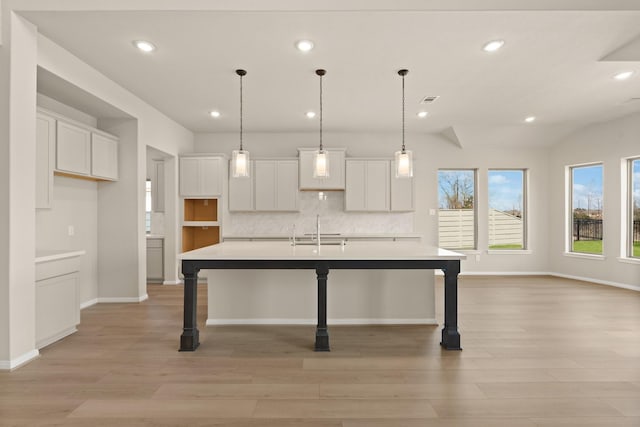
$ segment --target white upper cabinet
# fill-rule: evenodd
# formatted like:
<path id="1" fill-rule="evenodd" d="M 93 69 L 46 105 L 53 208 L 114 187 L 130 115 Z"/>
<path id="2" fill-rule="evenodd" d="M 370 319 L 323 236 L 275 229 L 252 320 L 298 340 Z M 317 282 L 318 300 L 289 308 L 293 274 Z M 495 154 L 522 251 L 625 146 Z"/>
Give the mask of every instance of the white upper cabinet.
<path id="1" fill-rule="evenodd" d="M 254 165 L 255 211 L 295 211 L 299 210 L 298 183 L 298 161 L 294 160 L 255 160 Z"/>
<path id="2" fill-rule="evenodd" d="M 64 117 L 54 112 L 38 108 L 37 125 L 37 136 L 38 142 L 37 159 L 39 171 L 46 163 L 44 147 L 46 138 L 53 139 L 51 158 L 53 162 L 52 169 L 55 173 L 70 176 L 76 175 L 85 178 L 116 181 L 118 177 L 118 138 L 99 130 Z M 37 207 L 44 207 L 39 204 L 44 201 L 38 196 Z"/>
<path id="3" fill-rule="evenodd" d="M 254 162 L 250 161 L 249 167 L 250 173 L 250 177 L 237 177 L 229 176 L 229 211 L 250 211 L 254 210 L 254 199 L 253 195 L 254 191 L 254 178 L 255 174 L 254 169 Z"/>
<path id="4" fill-rule="evenodd" d="M 152 185 L 151 189 L 152 193 L 152 208 L 153 212 L 165 212 L 165 168 L 164 161 L 153 161 L 152 180 Z"/>
<path id="5" fill-rule="evenodd" d="M 356 160 L 346 159 L 346 178 L 345 211 L 359 211 L 384 212 L 390 210 L 390 195 L 389 191 L 390 181 L 390 164 L 388 160 Z"/>
<path id="6" fill-rule="evenodd" d="M 394 176 L 391 177 L 391 211 L 398 212 L 406 211 L 406 212 L 415 210 L 414 200 L 415 200 L 414 178 L 397 178 Z"/>
<path id="7" fill-rule="evenodd" d="M 91 132 L 87 129 L 59 120 L 57 123 L 56 160 L 56 169 L 63 172 L 81 175 L 90 175 L 91 171 Z"/>
<path id="8" fill-rule="evenodd" d="M 303 149 L 299 149 L 299 186 L 300 190 L 345 190 L 345 149 L 335 149 L 327 148 L 329 163 L 329 178 L 313 178 L 313 160 L 315 149 Z"/>
<path id="9" fill-rule="evenodd" d="M 91 134 L 91 176 L 114 181 L 118 179 L 118 140 L 95 132 Z"/>
<path id="10" fill-rule="evenodd" d="M 225 184 L 224 175 L 226 160 L 222 155 L 217 156 L 198 156 L 190 157 L 186 156 L 180 158 L 180 195 L 184 197 L 210 197 L 221 196 Z"/>
<path id="11" fill-rule="evenodd" d="M 53 192 L 53 172 L 55 165 L 56 120 L 52 117 L 38 112 L 36 123 L 36 209 L 51 208 Z"/>

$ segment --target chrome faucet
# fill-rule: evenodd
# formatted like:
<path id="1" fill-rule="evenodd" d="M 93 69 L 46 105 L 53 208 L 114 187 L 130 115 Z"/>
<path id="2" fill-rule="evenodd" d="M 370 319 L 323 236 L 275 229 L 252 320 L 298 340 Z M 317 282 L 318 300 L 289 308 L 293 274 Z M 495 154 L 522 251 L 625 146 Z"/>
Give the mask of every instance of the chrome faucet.
<path id="1" fill-rule="evenodd" d="M 296 246 L 296 231 L 295 222 L 292 227 L 292 236 L 291 241 L 292 246 Z"/>

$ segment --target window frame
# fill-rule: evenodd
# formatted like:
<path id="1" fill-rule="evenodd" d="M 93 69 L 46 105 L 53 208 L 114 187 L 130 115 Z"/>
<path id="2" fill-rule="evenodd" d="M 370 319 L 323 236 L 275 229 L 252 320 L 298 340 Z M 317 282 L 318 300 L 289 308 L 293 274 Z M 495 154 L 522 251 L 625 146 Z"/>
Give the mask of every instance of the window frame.
<path id="1" fill-rule="evenodd" d="M 624 234 L 622 241 L 624 246 L 622 257 L 635 261 L 640 262 L 640 256 L 634 256 L 634 184 L 633 180 L 634 176 L 634 163 L 637 162 L 640 166 L 640 156 L 635 157 L 630 157 L 625 159 L 625 165 L 626 179 L 624 180 L 627 184 L 623 188 L 624 195 L 623 200 L 625 200 L 626 208 L 624 211 L 626 214 L 626 218 L 623 218 L 622 227 Z"/>
<path id="2" fill-rule="evenodd" d="M 604 222 L 605 190 L 605 165 L 604 161 L 596 161 L 587 163 L 575 164 L 566 166 L 566 182 L 567 186 L 566 197 L 566 211 L 565 254 L 576 257 L 601 259 L 605 259 L 604 246 Z M 602 249 L 601 253 L 594 253 L 574 251 L 573 229 L 574 227 L 574 207 L 573 203 L 574 195 L 574 169 L 585 168 L 599 165 L 602 169 L 602 200 L 601 204 L 602 226 Z"/>
<path id="3" fill-rule="evenodd" d="M 508 253 L 509 251 L 520 252 L 525 252 L 529 250 L 528 233 L 528 197 L 529 189 L 528 184 L 529 180 L 528 176 L 530 170 L 526 168 L 487 168 L 487 213 L 491 209 L 490 198 L 490 185 L 489 180 L 491 171 L 497 171 L 522 172 L 522 212 L 521 212 L 523 224 L 522 225 L 522 248 L 517 249 L 509 248 L 510 249 L 491 248 L 488 241 L 487 245 L 488 252 L 503 253 Z M 487 233 L 489 233 L 489 225 L 487 222 Z M 489 220 L 487 216 L 487 221 Z"/>
<path id="4" fill-rule="evenodd" d="M 468 252 L 476 252 L 479 250 L 478 245 L 478 168 L 438 168 L 436 181 L 437 185 L 438 205 L 438 227 L 437 231 L 438 235 L 438 247 L 445 249 L 463 253 Z M 440 219 L 439 215 L 440 207 L 440 181 L 439 176 L 440 172 L 467 172 L 470 171 L 473 173 L 473 222 L 474 220 L 473 229 L 473 247 L 469 248 L 453 248 L 441 246 L 440 241 Z"/>

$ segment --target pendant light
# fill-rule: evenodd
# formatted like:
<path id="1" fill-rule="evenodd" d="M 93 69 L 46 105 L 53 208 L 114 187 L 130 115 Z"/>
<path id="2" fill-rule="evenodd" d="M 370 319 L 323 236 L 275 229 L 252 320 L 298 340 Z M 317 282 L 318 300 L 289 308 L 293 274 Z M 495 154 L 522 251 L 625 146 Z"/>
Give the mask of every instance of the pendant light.
<path id="1" fill-rule="evenodd" d="M 328 152 L 323 149 L 322 133 L 323 117 L 323 77 L 327 72 L 323 69 L 318 69 L 314 72 L 320 77 L 320 100 L 319 121 L 320 125 L 319 140 L 319 150 L 314 153 L 313 174 L 314 178 L 329 178 L 329 163 Z"/>
<path id="2" fill-rule="evenodd" d="M 413 167 L 412 152 L 405 149 L 405 77 L 408 73 L 408 69 L 402 69 L 397 72 L 402 78 L 402 147 L 400 151 L 395 152 L 395 172 L 396 178 L 411 178 L 413 175 Z"/>
<path id="3" fill-rule="evenodd" d="M 232 176 L 235 178 L 248 178 L 250 175 L 250 157 L 249 152 L 243 149 L 243 77 L 248 73 L 242 69 L 237 69 L 236 73 L 240 78 L 240 145 L 239 150 L 232 150 Z"/>

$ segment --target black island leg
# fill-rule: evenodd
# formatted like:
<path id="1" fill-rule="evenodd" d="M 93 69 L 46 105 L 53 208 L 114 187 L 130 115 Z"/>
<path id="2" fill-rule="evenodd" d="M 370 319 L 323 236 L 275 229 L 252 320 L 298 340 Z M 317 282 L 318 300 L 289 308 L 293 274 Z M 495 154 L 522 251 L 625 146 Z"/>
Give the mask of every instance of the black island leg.
<path id="1" fill-rule="evenodd" d="M 184 313 L 183 332 L 180 338 L 180 351 L 195 351 L 199 345 L 199 331 L 197 328 L 197 280 L 198 270 L 187 262 L 183 262 L 184 286 Z"/>
<path id="2" fill-rule="evenodd" d="M 327 325 L 327 278 L 329 271 L 325 266 L 324 268 L 316 268 L 318 288 L 318 298 L 317 303 L 318 307 L 317 312 L 318 320 L 316 332 L 315 347 L 315 351 L 330 351 L 328 330 Z"/>
<path id="3" fill-rule="evenodd" d="M 457 281 L 460 270 L 460 260 L 447 261 L 447 267 L 443 271 L 445 276 L 444 283 L 444 326 L 442 330 L 442 339 L 440 344 L 447 350 L 462 350 L 460 343 L 460 336 L 457 325 L 457 308 L 458 304 L 457 297 Z"/>

